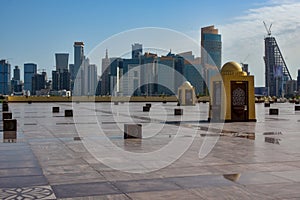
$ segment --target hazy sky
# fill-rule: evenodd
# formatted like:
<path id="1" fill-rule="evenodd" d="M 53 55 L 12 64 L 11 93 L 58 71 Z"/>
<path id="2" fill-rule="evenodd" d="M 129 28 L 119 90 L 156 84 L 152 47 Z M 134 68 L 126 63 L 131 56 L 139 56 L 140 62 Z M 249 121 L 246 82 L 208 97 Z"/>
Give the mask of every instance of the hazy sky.
<path id="1" fill-rule="evenodd" d="M 8 59 L 12 66 L 19 65 L 22 70 L 24 62 L 32 62 L 37 63 L 39 69 L 46 69 L 49 74 L 55 64 L 54 56 L 55 52 L 70 52 L 69 63 L 73 63 L 73 41 L 84 41 L 86 54 L 100 43 L 115 34 L 136 28 L 149 27 L 157 27 L 171 29 L 186 34 L 196 41 L 200 42 L 200 29 L 205 26 L 214 24 L 221 32 L 223 44 L 223 63 L 232 60 L 249 64 L 250 72 L 255 75 L 256 86 L 264 86 L 264 65 L 263 58 L 265 29 L 262 21 L 273 23 L 272 32 L 275 36 L 288 65 L 292 77 L 296 78 L 297 69 L 299 69 L 300 36 L 300 1 L 258 0 L 229 0 L 225 1 L 221 0 L 209 1 L 194 0 L 178 1 L 171 0 L 167 1 L 155 0 L 150 1 L 142 0 L 111 0 L 107 1 L 95 0 L 0 0 L 1 9 L 0 16 L 1 27 L 0 38 L 0 59 Z M 105 55 L 103 51 L 103 55 L 99 55 L 99 59 Z M 131 46 L 127 46 L 129 51 Z"/>

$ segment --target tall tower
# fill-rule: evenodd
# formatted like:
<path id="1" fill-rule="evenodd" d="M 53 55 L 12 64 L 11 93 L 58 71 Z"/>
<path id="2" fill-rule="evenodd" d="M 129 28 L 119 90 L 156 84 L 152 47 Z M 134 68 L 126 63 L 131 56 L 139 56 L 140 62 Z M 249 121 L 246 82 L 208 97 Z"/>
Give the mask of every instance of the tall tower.
<path id="1" fill-rule="evenodd" d="M 75 80 L 76 78 L 76 77 L 81 65 L 82 65 L 84 58 L 84 43 L 82 42 L 74 42 L 74 71 L 72 75 L 70 76 L 74 77 Z"/>
<path id="2" fill-rule="evenodd" d="M 13 71 L 13 80 L 18 81 L 20 81 L 20 68 L 17 66 L 16 65 Z"/>
<path id="3" fill-rule="evenodd" d="M 221 36 L 219 33 L 218 29 L 216 29 L 213 25 L 211 26 L 201 28 L 201 53 L 202 63 L 203 65 L 207 64 L 209 65 L 216 66 L 219 70 L 221 66 L 222 54 L 222 45 Z"/>
<path id="4" fill-rule="evenodd" d="M 298 69 L 297 83 L 297 89 L 300 94 L 300 69 Z"/>
<path id="5" fill-rule="evenodd" d="M 140 55 L 142 55 L 142 44 L 136 43 L 132 45 L 132 59 L 135 58 L 139 58 Z"/>
<path id="6" fill-rule="evenodd" d="M 55 54 L 56 66 L 56 71 L 60 72 L 61 73 L 66 70 L 68 70 L 68 64 L 69 54 L 67 53 L 57 53 Z"/>
<path id="7" fill-rule="evenodd" d="M 265 86 L 268 90 L 269 96 L 275 96 L 280 97 L 284 95 L 284 89 L 288 80 L 292 80 L 292 79 L 287 66 L 284 59 L 279 47 L 276 41 L 275 37 L 271 36 L 271 28 L 272 24 L 268 29 L 265 23 L 264 24 L 267 31 L 268 35 L 264 40 L 265 44 L 265 53 L 264 57 L 265 65 Z"/>
<path id="8" fill-rule="evenodd" d="M 208 88 L 210 88 L 209 83 L 210 85 L 210 78 L 216 74 L 217 74 L 221 67 L 222 57 L 222 45 L 221 36 L 219 33 L 218 29 L 217 29 L 212 25 L 213 26 L 209 26 L 201 28 L 201 64 L 203 68 L 203 91 L 205 95 L 209 95 L 208 92 Z"/>
<path id="9" fill-rule="evenodd" d="M 0 60 L 0 94 L 4 94 L 5 95 L 10 94 L 10 90 L 11 86 L 10 85 L 11 71 L 11 67 L 7 60 Z"/>
<path id="10" fill-rule="evenodd" d="M 37 64 L 31 63 L 25 63 L 24 66 L 24 90 L 30 91 L 31 94 L 33 92 L 32 87 L 32 79 L 37 72 Z"/>
<path id="11" fill-rule="evenodd" d="M 101 94 L 104 95 L 108 94 L 109 92 L 109 80 L 110 68 L 109 68 L 111 61 L 110 63 L 110 58 L 108 56 L 108 51 L 106 48 L 105 58 L 102 59 L 102 67 L 100 68 L 102 68 L 101 72 L 102 70 L 101 77 Z"/>

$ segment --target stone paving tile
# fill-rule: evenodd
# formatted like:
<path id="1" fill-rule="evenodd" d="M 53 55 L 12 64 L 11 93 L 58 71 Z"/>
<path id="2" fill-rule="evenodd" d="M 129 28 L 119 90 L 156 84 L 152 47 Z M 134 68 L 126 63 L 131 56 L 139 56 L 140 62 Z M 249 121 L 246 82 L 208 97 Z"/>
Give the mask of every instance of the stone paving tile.
<path id="1" fill-rule="evenodd" d="M 300 197 L 300 193 L 299 189 L 300 187 L 300 183 L 277 183 L 273 184 L 269 184 L 251 185 L 247 185 L 249 186 L 245 187 L 245 190 L 253 194 L 259 194 L 268 196 L 273 198 L 274 199 L 287 199 L 291 198 L 291 199 L 295 198 L 299 199 Z"/>
<path id="2" fill-rule="evenodd" d="M 197 188 L 208 187 L 212 187 L 229 186 L 234 185 L 236 184 L 226 179 L 221 175 L 201 175 L 199 176 L 190 176 L 182 177 L 166 178 L 167 180 L 172 182 L 184 189 Z"/>
<path id="3" fill-rule="evenodd" d="M 57 198 L 64 198 L 83 197 L 89 196 L 104 195 L 119 194 L 121 193 L 110 184 L 106 182 L 99 182 L 95 183 L 86 183 L 72 184 L 56 185 L 52 185 L 52 187 L 54 191 Z"/>
<path id="4" fill-rule="evenodd" d="M 48 183 L 47 179 L 43 176 L 34 176 L 30 175 L 32 176 L 17 176 L 0 178 L 0 188 L 10 188 L 21 187 L 34 186 L 43 185 L 47 185 Z"/>
<path id="5" fill-rule="evenodd" d="M 59 200 L 130 200 L 133 198 L 129 198 L 127 195 L 123 194 L 118 194 L 114 195 L 106 195 L 96 196 L 80 197 L 64 198 L 59 198 Z"/>
<path id="6" fill-rule="evenodd" d="M 193 192 L 186 190 L 177 190 L 173 191 L 164 191 L 146 192 L 130 193 L 126 194 L 131 198 L 137 200 L 151 200 L 156 199 L 154 200 L 172 199 L 185 200 L 183 199 L 196 200 L 203 200 L 205 199 L 200 197 L 200 196 Z"/>
<path id="7" fill-rule="evenodd" d="M 140 192 L 159 191 L 163 191 L 176 190 L 181 189 L 179 186 L 165 179 L 145 179 L 143 180 L 121 181 L 114 182 L 113 184 L 121 191 L 125 193 Z"/>
<path id="8" fill-rule="evenodd" d="M 248 172 L 250 173 L 242 173 L 237 181 L 237 183 L 244 185 L 263 184 L 283 183 L 288 183 L 293 181 L 288 180 L 288 179 L 276 176 L 268 172 L 261 172 L 257 173 L 253 172 Z"/>
<path id="9" fill-rule="evenodd" d="M 32 176 L 43 175 L 42 170 L 41 168 L 37 167 L 33 168 L 12 168 L 0 169 L 0 178 L 2 177 L 6 177 L 23 176 Z"/>
<path id="10" fill-rule="evenodd" d="M 209 187 L 201 188 L 189 189 L 188 191 L 196 194 L 200 196 L 201 198 L 206 199 L 220 200 L 237 199 L 249 200 L 258 199 L 275 199 L 267 195 L 261 194 L 254 193 L 256 192 L 251 193 L 247 191 L 243 188 L 238 186 L 224 186 L 222 187 Z"/>
<path id="11" fill-rule="evenodd" d="M 272 175 L 276 175 L 276 176 L 280 177 L 296 182 L 300 183 L 300 170 L 295 170 L 297 171 L 292 171 L 276 172 L 271 172 Z"/>

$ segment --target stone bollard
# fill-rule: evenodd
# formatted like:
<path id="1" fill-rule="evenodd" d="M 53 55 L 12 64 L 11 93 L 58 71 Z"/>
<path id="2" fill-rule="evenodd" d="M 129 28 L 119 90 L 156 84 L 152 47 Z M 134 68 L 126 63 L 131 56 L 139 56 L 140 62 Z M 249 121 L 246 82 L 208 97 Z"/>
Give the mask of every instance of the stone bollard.
<path id="1" fill-rule="evenodd" d="M 183 109 L 174 109 L 174 115 L 183 115 Z"/>
<path id="2" fill-rule="evenodd" d="M 295 106 L 295 111 L 300 111 L 300 106 Z"/>
<path id="3" fill-rule="evenodd" d="M 264 105 L 264 107 L 270 107 L 270 102 L 265 102 Z"/>
<path id="4" fill-rule="evenodd" d="M 151 108 L 152 105 L 150 103 L 146 103 L 146 106 Z"/>
<path id="5" fill-rule="evenodd" d="M 278 115 L 279 113 L 279 109 L 275 108 L 270 108 L 269 111 L 269 115 Z"/>
<path id="6" fill-rule="evenodd" d="M 7 119 L 3 120 L 3 141 L 6 142 L 15 142 L 17 138 L 17 120 L 15 119 Z"/>
<path id="7" fill-rule="evenodd" d="M 128 139 L 133 138 L 142 139 L 142 125 L 140 124 L 124 124 L 124 139 Z"/>
<path id="8" fill-rule="evenodd" d="M 29 99 L 28 104 L 32 104 L 32 101 L 30 100 Z"/>
<path id="9" fill-rule="evenodd" d="M 116 101 L 115 100 L 114 105 L 118 105 L 120 103 Z"/>
<path id="10" fill-rule="evenodd" d="M 52 107 L 52 113 L 59 113 L 60 112 L 60 108 L 58 107 Z"/>
<path id="11" fill-rule="evenodd" d="M 150 107 L 146 106 L 143 106 L 143 112 L 149 112 L 150 111 Z"/>
<path id="12" fill-rule="evenodd" d="M 8 119 L 12 119 L 12 113 L 10 112 L 3 112 L 2 115 L 2 120 Z"/>
<path id="13" fill-rule="evenodd" d="M 9 107 L 7 102 L 3 102 L 2 105 L 2 111 L 5 112 L 9 111 Z"/>
<path id="14" fill-rule="evenodd" d="M 162 103 L 165 104 L 168 102 L 165 100 L 164 99 Z"/>
<path id="15" fill-rule="evenodd" d="M 73 110 L 65 110 L 65 117 L 73 117 Z"/>

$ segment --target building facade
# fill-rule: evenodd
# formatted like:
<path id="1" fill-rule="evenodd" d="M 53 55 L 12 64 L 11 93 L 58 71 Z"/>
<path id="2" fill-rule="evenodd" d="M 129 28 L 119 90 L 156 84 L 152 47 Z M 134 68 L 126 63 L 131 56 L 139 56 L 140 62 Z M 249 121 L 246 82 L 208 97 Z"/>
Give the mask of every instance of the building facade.
<path id="1" fill-rule="evenodd" d="M 11 91 L 11 65 L 5 60 L 0 60 L 0 94 L 5 95 L 9 95 Z"/>
<path id="2" fill-rule="evenodd" d="M 62 72 L 66 70 L 68 70 L 68 66 L 69 54 L 67 53 L 56 53 L 55 55 L 56 67 L 56 71 Z"/>
<path id="3" fill-rule="evenodd" d="M 29 91 L 31 94 L 33 90 L 32 89 L 32 80 L 33 76 L 37 73 L 37 64 L 31 63 L 25 63 L 24 66 L 24 89 L 25 91 Z"/>
<path id="4" fill-rule="evenodd" d="M 84 43 L 82 42 L 75 42 L 74 45 L 74 70 L 72 75 L 70 76 L 74 79 L 71 80 L 75 80 L 78 72 L 79 72 L 79 70 L 84 60 Z"/>

